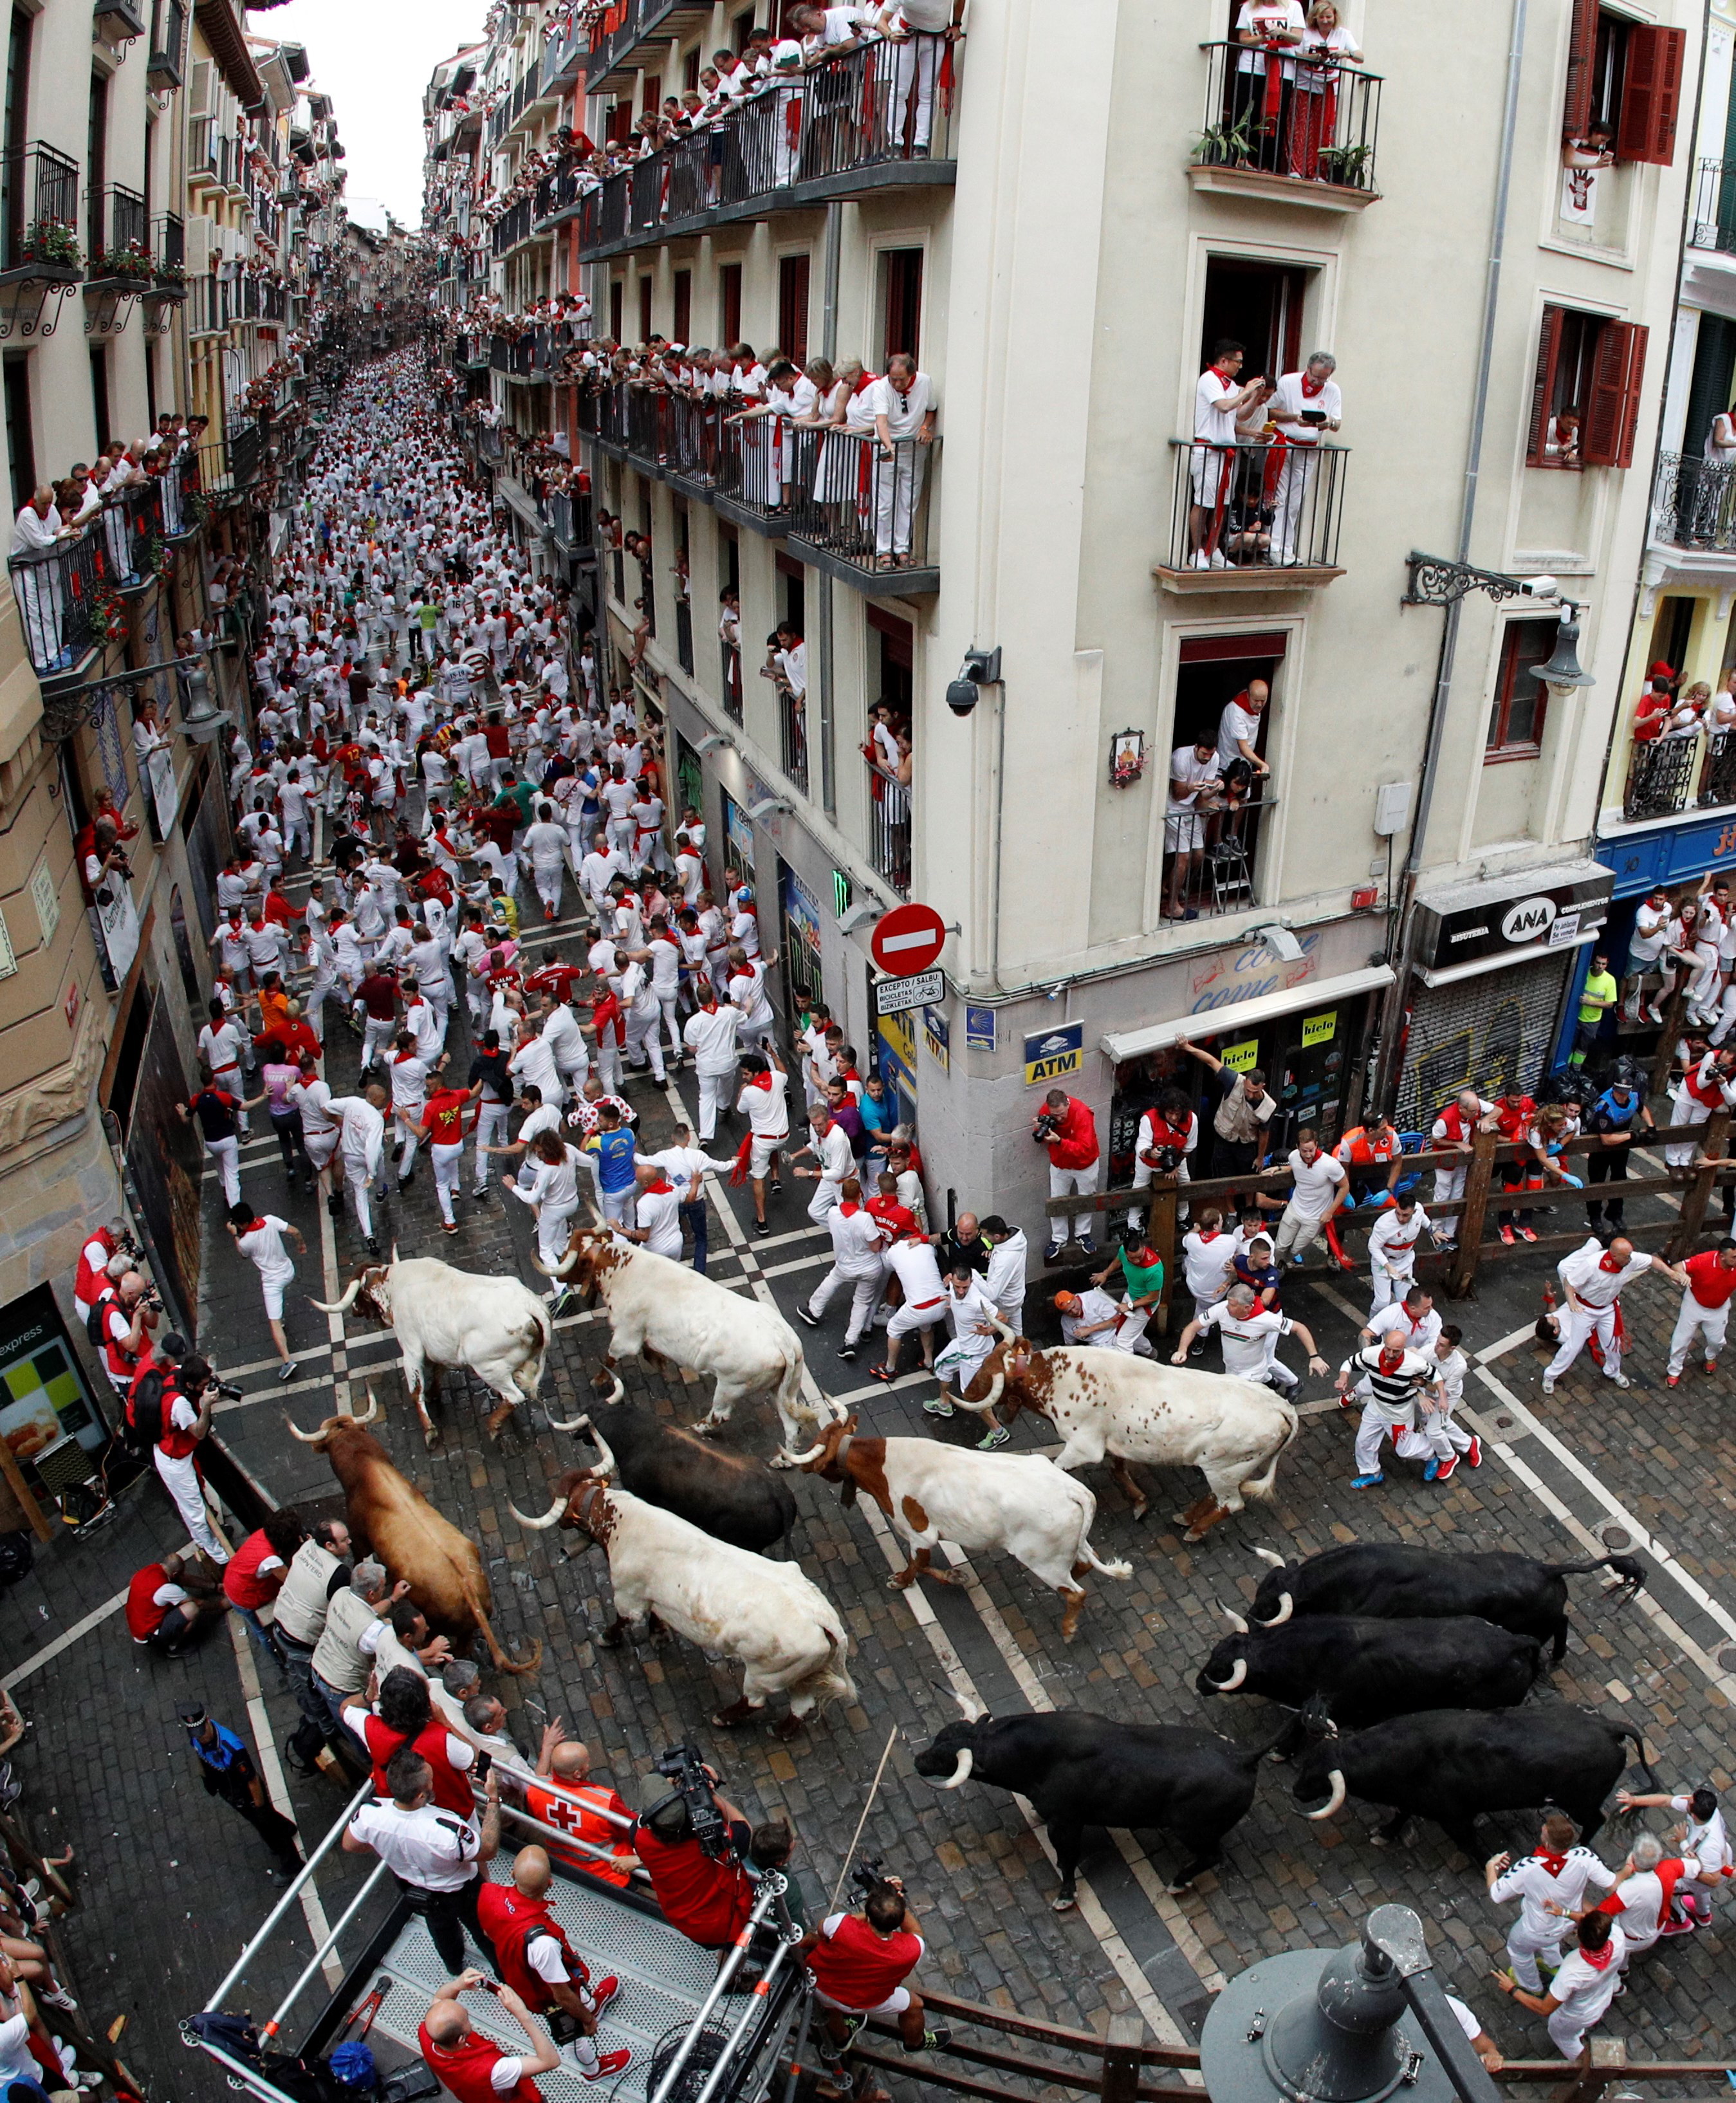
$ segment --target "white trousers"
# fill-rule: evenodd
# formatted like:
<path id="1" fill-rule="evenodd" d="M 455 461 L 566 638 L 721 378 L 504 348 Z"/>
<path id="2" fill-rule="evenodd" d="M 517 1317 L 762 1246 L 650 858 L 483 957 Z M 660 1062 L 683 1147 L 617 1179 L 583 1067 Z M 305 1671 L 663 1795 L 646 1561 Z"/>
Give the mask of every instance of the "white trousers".
<path id="1" fill-rule="evenodd" d="M 1415 1283 L 1414 1262 L 1400 1271 L 1394 1271 L 1382 1265 L 1371 1267 L 1371 1317 L 1401 1299 Z"/>
<path id="2" fill-rule="evenodd" d="M 1294 558 L 1299 531 L 1318 496 L 1321 464 L 1312 446 L 1288 447 L 1276 491 L 1272 534 L 1274 555 L 1287 559 Z"/>
<path id="3" fill-rule="evenodd" d="M 1389 1435 L 1393 1438 L 1396 1449 L 1402 1454 L 1405 1436 L 1415 1437 L 1414 1427 L 1407 1423 L 1394 1423 L 1373 1401 L 1365 1404 L 1355 1444 L 1356 1471 L 1359 1475 L 1380 1472 L 1382 1445 Z"/>
<path id="4" fill-rule="evenodd" d="M 365 1069 L 373 1064 L 389 1048 L 398 1026 L 396 1018 L 375 1019 L 371 1016 L 366 1021 L 360 1065 Z"/>
<path id="5" fill-rule="evenodd" d="M 1438 1410 L 1420 1414 L 1417 1430 L 1413 1436 L 1426 1443 L 1433 1457 L 1442 1461 L 1469 1451 L 1472 1437 L 1455 1422 L 1450 1409 Z M 1407 1452 L 1406 1457 L 1414 1457 Z"/>
<path id="6" fill-rule="evenodd" d="M 455 1225 L 452 1200 L 461 1178 L 463 1145 L 461 1141 L 448 1144 L 433 1144 L 430 1148 L 436 1195 L 443 1221 Z"/>
<path id="7" fill-rule="evenodd" d="M 241 1201 L 241 1191 L 238 1164 L 239 1139 L 233 1137 L 205 1140 L 206 1149 L 217 1166 L 222 1183 L 226 1206 L 233 1206 Z"/>
<path id="8" fill-rule="evenodd" d="M 1703 1332 L 1705 1338 L 1704 1354 L 1707 1362 L 1716 1362 L 1725 1340 L 1729 1311 L 1729 1302 L 1715 1309 L 1703 1306 L 1689 1290 L 1685 1292 L 1671 1340 L 1667 1373 L 1676 1377 L 1683 1371 L 1697 1332 Z"/>
<path id="9" fill-rule="evenodd" d="M 1526 1927 L 1522 1918 L 1514 1923 L 1507 1936 L 1506 1950 L 1515 1978 L 1521 1987 L 1533 1994 L 1540 1994 L 1544 1991 L 1536 1959 L 1540 1956 L 1553 1968 L 1559 1968 L 1561 1959 L 1561 1941 L 1567 1924 L 1565 1920 L 1553 1935 L 1538 1932 Z"/>
<path id="10" fill-rule="evenodd" d="M 479 1100 L 476 1132 L 475 1176 L 476 1188 L 485 1189 L 491 1182 L 491 1158 L 485 1150 L 487 1146 L 505 1143 L 508 1127 L 509 1105 L 485 1099 Z"/>
<path id="11" fill-rule="evenodd" d="M 1274 1243 L 1275 1261 L 1281 1265 L 1290 1255 L 1303 1256 L 1319 1235 L 1323 1224 L 1321 1219 L 1299 1210 L 1293 1202 L 1286 1205 L 1281 1218 Z"/>
<path id="12" fill-rule="evenodd" d="M 654 1006 L 648 1015 L 636 1003 L 626 1011 L 626 1049 L 629 1062 L 635 1066 L 642 1065 L 648 1056 L 654 1078 L 661 1083 L 666 1078 L 660 1032 L 660 1010 Z"/>
<path id="13" fill-rule="evenodd" d="M 365 1239 L 372 1238 L 373 1232 L 370 1201 L 371 1172 L 365 1160 L 346 1153 L 342 1157 L 345 1180 L 353 1201 L 358 1226 Z"/>
<path id="14" fill-rule="evenodd" d="M 557 1264 L 565 1255 L 570 1237 L 570 1229 L 575 1207 L 556 1207 L 545 1201 L 539 1208 L 538 1218 L 539 1255 L 544 1262 L 552 1266 Z"/>
<path id="15" fill-rule="evenodd" d="M 849 1285 L 852 1296 L 846 1337 L 846 1345 L 855 1343 L 868 1327 L 881 1293 L 884 1274 L 880 1267 L 870 1274 L 858 1274 L 848 1272 L 834 1265 L 815 1289 L 808 1303 L 808 1311 L 817 1317 L 822 1315 L 835 1293 L 843 1286 Z"/>
<path id="16" fill-rule="evenodd" d="M 1545 1371 L 1545 1379 L 1557 1380 L 1570 1367 L 1591 1336 L 1596 1333 L 1602 1350 L 1605 1377 L 1612 1378 L 1620 1371 L 1620 1347 L 1616 1340 L 1614 1305 L 1592 1309 L 1562 1305 L 1557 1317 L 1561 1341 L 1558 1350 Z"/>
<path id="17" fill-rule="evenodd" d="M 684 1047 L 677 1011 L 678 992 L 657 994 L 663 1025 L 668 1032 L 670 1056 L 678 1065 L 683 1055 Z"/>
<path id="18" fill-rule="evenodd" d="M 807 1211 L 807 1216 L 817 1224 L 822 1222 L 827 1216 L 840 1202 L 840 1185 L 828 1178 L 821 1177 L 815 1185 L 813 1196 Z"/>
<path id="19" fill-rule="evenodd" d="M 877 451 L 873 468 L 877 554 L 911 553 L 912 519 L 921 497 L 926 478 L 929 447 L 912 442 L 895 446 L 894 460 L 888 461 Z"/>
<path id="20" fill-rule="evenodd" d="M 1075 1195 L 1095 1194 L 1099 1186 L 1102 1166 L 1101 1157 L 1088 1167 L 1077 1169 L 1059 1168 L 1051 1163 L 1049 1173 L 1050 1199 Z M 1071 1223 L 1072 1237 L 1076 1239 L 1089 1238 L 1094 1220 L 1094 1213 L 1088 1212 L 1074 1216 Z M 1068 1238 L 1062 1230 L 1066 1223 L 1062 1217 L 1050 1216 L 1050 1233 L 1052 1239 L 1064 1241 Z"/>
<path id="21" fill-rule="evenodd" d="M 1581 2019 L 1564 2010 L 1559 2009 L 1548 2018 L 1547 2027 L 1550 2038 L 1564 2060 L 1576 2062 L 1581 2056 L 1588 2025 Z"/>
<path id="22" fill-rule="evenodd" d="M 402 1136 L 402 1149 L 397 1173 L 401 1182 L 408 1178 L 413 1168 L 420 1143 L 414 1132 L 400 1124 L 397 1128 Z M 424 1123 L 426 1116 L 426 1104 L 424 1100 L 398 1105 L 418 1124 Z"/>
<path id="23" fill-rule="evenodd" d="M 193 1457 L 170 1457 L 156 1447 L 153 1456 L 158 1475 L 181 1515 L 193 1541 L 220 1565 L 229 1559 L 229 1552 L 219 1540 L 212 1527 Z"/>
<path id="24" fill-rule="evenodd" d="M 1462 1167 L 1453 1170 L 1436 1170 L 1434 1174 L 1432 1202 L 1437 1206 L 1456 1203 L 1463 1200 L 1467 1170 Z M 1458 1238 L 1459 1216 L 1454 1216 L 1440 1223 L 1440 1230 L 1436 1238 L 1437 1247 L 1444 1247 Z"/>
<path id="25" fill-rule="evenodd" d="M 1132 1179 L 1132 1188 L 1137 1192 L 1148 1188 L 1156 1172 L 1148 1164 L 1136 1161 Z M 1145 1211 L 1143 1206 L 1130 1207 L 1127 1215 L 1127 1224 L 1130 1229 L 1137 1229 L 1144 1224 Z M 1178 1163 L 1173 1173 L 1178 1185 L 1184 1186 L 1192 1180 L 1188 1163 L 1184 1159 Z M 1178 1200 L 1177 1220 L 1185 1220 L 1189 1214 L 1186 1202 Z"/>
<path id="26" fill-rule="evenodd" d="M 535 863 L 531 865 L 531 874 L 537 893 L 546 909 L 558 918 L 562 908 L 564 865 L 561 860 L 551 864 Z"/>
<path id="27" fill-rule="evenodd" d="M 605 1092 L 619 1095 L 623 1086 L 621 1047 L 614 1039 L 613 1029 L 611 1025 L 607 1028 L 606 1038 L 599 1038 L 597 1052 L 597 1069 L 601 1084 Z"/>
<path id="28" fill-rule="evenodd" d="M 1693 1097 L 1684 1086 L 1679 1087 L 1672 1097 L 1673 1109 L 1670 1131 L 1695 1131 L 1707 1123 L 1711 1115 L 1710 1107 Z M 1664 1151 L 1665 1163 L 1671 1167 L 1686 1167 L 1692 1163 L 1698 1144 L 1691 1140 L 1667 1145 Z"/>
<path id="29" fill-rule="evenodd" d="M 699 1100 L 697 1137 L 702 1144 L 711 1142 L 715 1135 L 716 1119 L 719 1110 L 729 1109 L 738 1070 L 733 1066 L 723 1072 L 713 1074 L 701 1070 L 696 1074 Z"/>

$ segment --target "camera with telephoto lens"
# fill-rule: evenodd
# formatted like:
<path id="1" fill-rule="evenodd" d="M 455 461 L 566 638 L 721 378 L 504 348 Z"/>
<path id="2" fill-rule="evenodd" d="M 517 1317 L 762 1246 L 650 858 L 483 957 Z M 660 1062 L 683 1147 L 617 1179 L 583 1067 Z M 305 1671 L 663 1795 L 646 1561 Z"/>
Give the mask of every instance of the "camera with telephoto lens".
<path id="1" fill-rule="evenodd" d="M 225 1399 L 238 1400 L 242 1398 L 245 1390 L 238 1385 L 230 1382 L 213 1381 L 210 1385 L 211 1392 Z"/>
<path id="2" fill-rule="evenodd" d="M 849 1873 L 848 1888 L 851 1896 L 859 1902 L 864 1902 L 873 1892 L 886 1886 L 888 1881 L 885 1871 L 883 1856 L 863 1856 L 851 1866 Z"/>
<path id="3" fill-rule="evenodd" d="M 695 1746 L 685 1744 L 671 1747 L 655 1761 L 655 1771 L 670 1780 L 687 1808 L 693 1836 L 712 1860 L 721 1859 L 728 1847 L 728 1823 L 717 1804 L 711 1779 Z M 650 1817 L 658 1806 L 645 1815 Z"/>
<path id="4" fill-rule="evenodd" d="M 1033 1136 L 1038 1140 L 1046 1142 L 1056 1136 L 1058 1120 L 1053 1113 L 1044 1111 L 1038 1114 L 1033 1124 Z"/>

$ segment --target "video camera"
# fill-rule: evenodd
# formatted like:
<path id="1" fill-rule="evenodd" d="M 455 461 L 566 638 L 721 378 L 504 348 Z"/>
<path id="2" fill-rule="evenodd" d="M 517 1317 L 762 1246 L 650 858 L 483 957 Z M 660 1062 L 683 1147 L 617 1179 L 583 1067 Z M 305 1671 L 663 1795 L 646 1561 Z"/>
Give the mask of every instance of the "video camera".
<path id="1" fill-rule="evenodd" d="M 697 1749 L 690 1743 L 672 1746 L 655 1761 L 655 1770 L 674 1784 L 673 1794 L 680 1797 L 687 1808 L 693 1835 L 706 1854 L 713 1860 L 721 1859 L 728 1847 L 728 1824 L 716 1802 L 712 1781 Z M 651 1806 L 646 1816 L 653 1816 L 659 1806 Z"/>
<path id="2" fill-rule="evenodd" d="M 865 1901 L 875 1890 L 886 1885 L 888 1881 L 885 1871 L 883 1856 L 864 1856 L 851 1865 L 849 1874 L 848 1888 L 852 1897 L 859 1901 Z"/>

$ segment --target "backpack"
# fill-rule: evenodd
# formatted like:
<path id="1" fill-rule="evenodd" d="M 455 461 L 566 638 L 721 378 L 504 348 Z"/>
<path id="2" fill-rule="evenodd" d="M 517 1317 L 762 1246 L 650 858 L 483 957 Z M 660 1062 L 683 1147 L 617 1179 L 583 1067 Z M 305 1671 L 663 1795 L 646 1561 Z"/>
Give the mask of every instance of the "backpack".
<path id="1" fill-rule="evenodd" d="M 87 1332 L 89 1342 L 95 1349 L 105 1354 L 108 1340 L 105 1326 L 108 1310 L 117 1304 L 117 1296 L 112 1288 L 104 1290 L 92 1304 L 87 1321 Z"/>
<path id="2" fill-rule="evenodd" d="M 131 1389 L 124 1407 L 125 1443 L 139 1456 L 144 1457 L 162 1437 L 166 1425 L 169 1401 L 166 1377 L 160 1367 L 152 1367 L 140 1374 Z"/>

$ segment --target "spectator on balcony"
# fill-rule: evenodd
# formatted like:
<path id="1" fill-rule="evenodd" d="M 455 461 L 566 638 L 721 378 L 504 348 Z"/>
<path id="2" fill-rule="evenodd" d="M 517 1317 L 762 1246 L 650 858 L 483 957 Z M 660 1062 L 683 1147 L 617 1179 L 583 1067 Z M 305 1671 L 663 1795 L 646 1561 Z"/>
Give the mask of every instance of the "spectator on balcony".
<path id="1" fill-rule="evenodd" d="M 1343 410 L 1341 391 L 1333 376 L 1336 359 L 1329 353 L 1316 351 L 1301 370 L 1280 377 L 1269 413 L 1285 439 L 1284 463 L 1278 478 L 1273 534 L 1274 560 L 1281 566 L 1294 566 L 1297 561 L 1297 540 L 1306 512 L 1310 527 L 1321 522 L 1316 517 L 1322 500 L 1318 481 L 1321 463 L 1314 453 L 1324 433 L 1341 429 Z"/>
<path id="2" fill-rule="evenodd" d="M 1173 921 L 1197 918 L 1196 909 L 1183 905 L 1184 895 L 1205 847 L 1205 810 L 1215 803 L 1222 775 L 1217 743 L 1212 737 L 1201 736 L 1172 752 L 1165 824 L 1165 851 L 1170 860 L 1168 895 L 1162 917 Z"/>
<path id="3" fill-rule="evenodd" d="M 1220 716 L 1216 750 L 1221 773 L 1226 773 L 1238 758 L 1245 763 L 1257 777 L 1268 776 L 1272 770 L 1256 749 L 1262 717 L 1270 701 L 1269 683 L 1256 678 L 1226 703 Z"/>
<path id="4" fill-rule="evenodd" d="M 1192 496 L 1189 529 L 1195 568 L 1227 567 L 1228 560 L 1221 546 L 1236 472 L 1237 418 L 1266 385 L 1262 376 L 1237 384 L 1245 353 L 1241 343 L 1226 337 L 1215 345 L 1211 362 L 1197 382 L 1194 441 L 1190 454 Z"/>
<path id="5" fill-rule="evenodd" d="M 1561 409 L 1551 417 L 1546 428 L 1544 453 L 1546 460 L 1563 467 L 1578 466 L 1580 460 L 1581 413 L 1576 407 L 1568 407 Z"/>
<path id="6" fill-rule="evenodd" d="M 1235 39 L 1243 47 L 1237 61 L 1230 109 L 1230 132 L 1241 141 L 1242 152 L 1260 166 L 1276 172 L 1284 164 L 1282 142 L 1289 132 L 1297 70 L 1294 56 L 1303 44 L 1308 26 L 1299 0 L 1243 0 L 1236 19 Z"/>
<path id="7" fill-rule="evenodd" d="M 878 447 L 873 478 L 877 567 L 909 567 L 912 559 L 912 524 L 926 480 L 928 447 L 933 438 L 938 410 L 933 382 L 908 353 L 896 353 L 889 359 L 887 374 L 869 388 L 865 407 L 872 418 Z"/>
<path id="8" fill-rule="evenodd" d="M 1316 0 L 1309 8 L 1294 74 L 1287 171 L 1293 178 L 1356 185 L 1359 171 L 1355 162 L 1341 159 L 1335 154 L 1338 104 L 1337 68 L 1344 64 L 1360 64 L 1364 56 L 1343 24 L 1335 0 Z M 1322 171 L 1321 159 L 1323 149 L 1330 155 L 1330 173 Z"/>
<path id="9" fill-rule="evenodd" d="M 1583 136 L 1565 137 L 1561 154 L 1564 170 L 1559 212 L 1561 220 L 1586 226 L 1595 223 L 1600 171 L 1614 163 L 1614 133 L 1609 123 L 1600 121 L 1590 125 Z"/>

